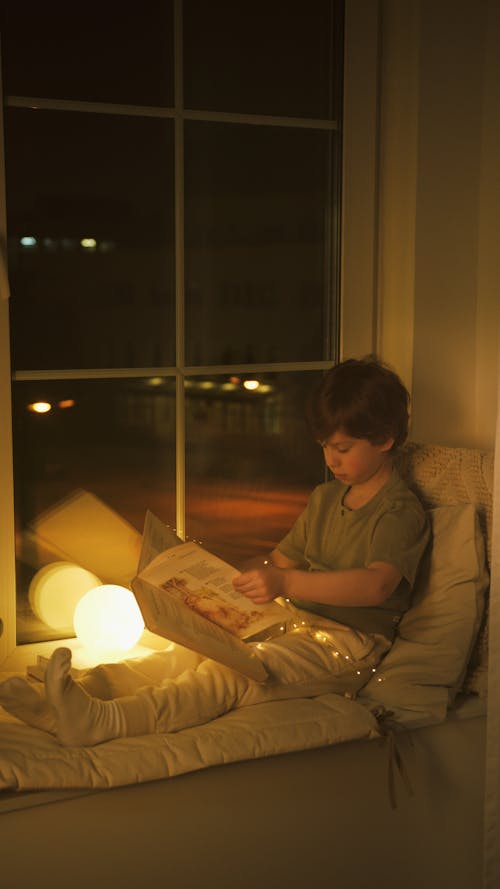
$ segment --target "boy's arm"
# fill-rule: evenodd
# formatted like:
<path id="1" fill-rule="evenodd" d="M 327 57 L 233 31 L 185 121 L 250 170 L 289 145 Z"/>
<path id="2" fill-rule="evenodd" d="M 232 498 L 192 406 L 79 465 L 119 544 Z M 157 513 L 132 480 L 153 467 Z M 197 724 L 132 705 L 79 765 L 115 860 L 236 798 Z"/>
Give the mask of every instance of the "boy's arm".
<path id="1" fill-rule="evenodd" d="M 383 562 L 374 562 L 365 568 L 361 568 L 333 571 L 319 571 L 311 572 L 298 569 L 284 556 L 276 550 L 272 552 L 272 565 L 265 568 L 245 572 L 233 581 L 235 588 L 257 604 L 264 604 L 280 596 L 327 604 L 343 606 L 378 606 L 392 595 L 402 578 L 401 572 L 393 565 Z"/>
<path id="2" fill-rule="evenodd" d="M 268 567 L 274 567 L 283 569 L 298 568 L 301 563 L 292 560 L 287 557 L 280 552 L 279 549 L 274 549 L 271 553 L 268 559 Z"/>

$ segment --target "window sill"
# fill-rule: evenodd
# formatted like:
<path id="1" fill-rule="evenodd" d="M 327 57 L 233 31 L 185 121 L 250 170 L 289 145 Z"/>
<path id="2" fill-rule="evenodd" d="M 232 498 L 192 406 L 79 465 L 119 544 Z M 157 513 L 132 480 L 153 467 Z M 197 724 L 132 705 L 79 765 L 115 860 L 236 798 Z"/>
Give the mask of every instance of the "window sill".
<path id="1" fill-rule="evenodd" d="M 114 662 L 125 659 L 131 659 L 144 657 L 156 651 L 162 650 L 170 644 L 167 640 L 150 632 L 145 630 L 136 646 L 128 652 L 118 656 L 94 655 L 82 646 L 77 638 L 62 639 L 21 645 L 17 646 L 3 661 L 0 665 L 0 672 L 25 672 L 26 668 L 36 663 L 38 656 L 48 658 L 57 647 L 67 647 L 73 652 L 73 666 L 78 669 L 83 669 L 95 666 L 103 661 Z"/>

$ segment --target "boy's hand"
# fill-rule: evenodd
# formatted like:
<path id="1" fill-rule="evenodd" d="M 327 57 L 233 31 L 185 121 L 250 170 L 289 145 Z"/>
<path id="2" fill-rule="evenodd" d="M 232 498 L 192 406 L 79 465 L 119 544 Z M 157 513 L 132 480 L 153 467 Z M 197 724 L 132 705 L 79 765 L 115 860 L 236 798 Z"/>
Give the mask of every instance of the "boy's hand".
<path id="1" fill-rule="evenodd" d="M 260 605 L 268 603 L 272 601 L 278 596 L 284 594 L 284 576 L 285 570 L 271 566 L 264 568 L 247 571 L 233 579 L 233 584 L 237 592 L 245 595 L 255 603 Z"/>

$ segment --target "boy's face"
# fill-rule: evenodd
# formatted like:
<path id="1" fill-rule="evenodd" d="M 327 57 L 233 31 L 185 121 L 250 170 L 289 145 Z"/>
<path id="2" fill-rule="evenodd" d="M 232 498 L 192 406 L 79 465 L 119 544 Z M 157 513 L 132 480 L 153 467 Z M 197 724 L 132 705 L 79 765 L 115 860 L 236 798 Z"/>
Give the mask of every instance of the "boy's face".
<path id="1" fill-rule="evenodd" d="M 390 463 L 389 452 L 394 442 L 392 438 L 381 444 L 373 444 L 365 439 L 355 438 L 342 431 L 336 431 L 326 441 L 321 443 L 326 464 L 336 478 L 343 483 L 350 486 L 362 484 L 372 478 Z"/>

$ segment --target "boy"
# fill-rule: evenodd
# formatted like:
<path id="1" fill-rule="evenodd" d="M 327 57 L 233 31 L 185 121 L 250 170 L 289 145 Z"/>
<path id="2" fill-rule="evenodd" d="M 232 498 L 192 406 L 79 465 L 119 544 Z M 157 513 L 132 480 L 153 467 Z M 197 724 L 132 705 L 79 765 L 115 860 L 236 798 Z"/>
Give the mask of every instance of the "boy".
<path id="1" fill-rule="evenodd" d="M 101 666 L 76 682 L 71 677 L 71 651 L 57 648 L 47 666 L 44 699 L 22 678 L 9 679 L 0 686 L 0 704 L 30 725 L 55 733 L 64 745 L 93 745 L 117 737 L 172 731 L 207 722 L 233 708 L 261 702 L 333 692 L 352 695 L 365 683 L 391 645 L 400 618 L 408 608 L 418 565 L 430 535 L 421 504 L 403 483 L 393 466 L 393 453 L 407 438 L 409 394 L 395 373 L 374 359 L 345 361 L 327 372 L 311 403 L 310 419 L 313 433 L 322 446 L 326 463 L 335 479 L 315 488 L 303 513 L 262 567 L 243 572 L 233 581 L 236 588 L 259 605 L 284 595 L 296 619 L 289 633 L 253 646 L 266 668 L 270 679 L 261 685 L 211 660 L 192 655 L 193 668 L 181 670 L 170 653 L 159 653 L 141 661 Z"/>

